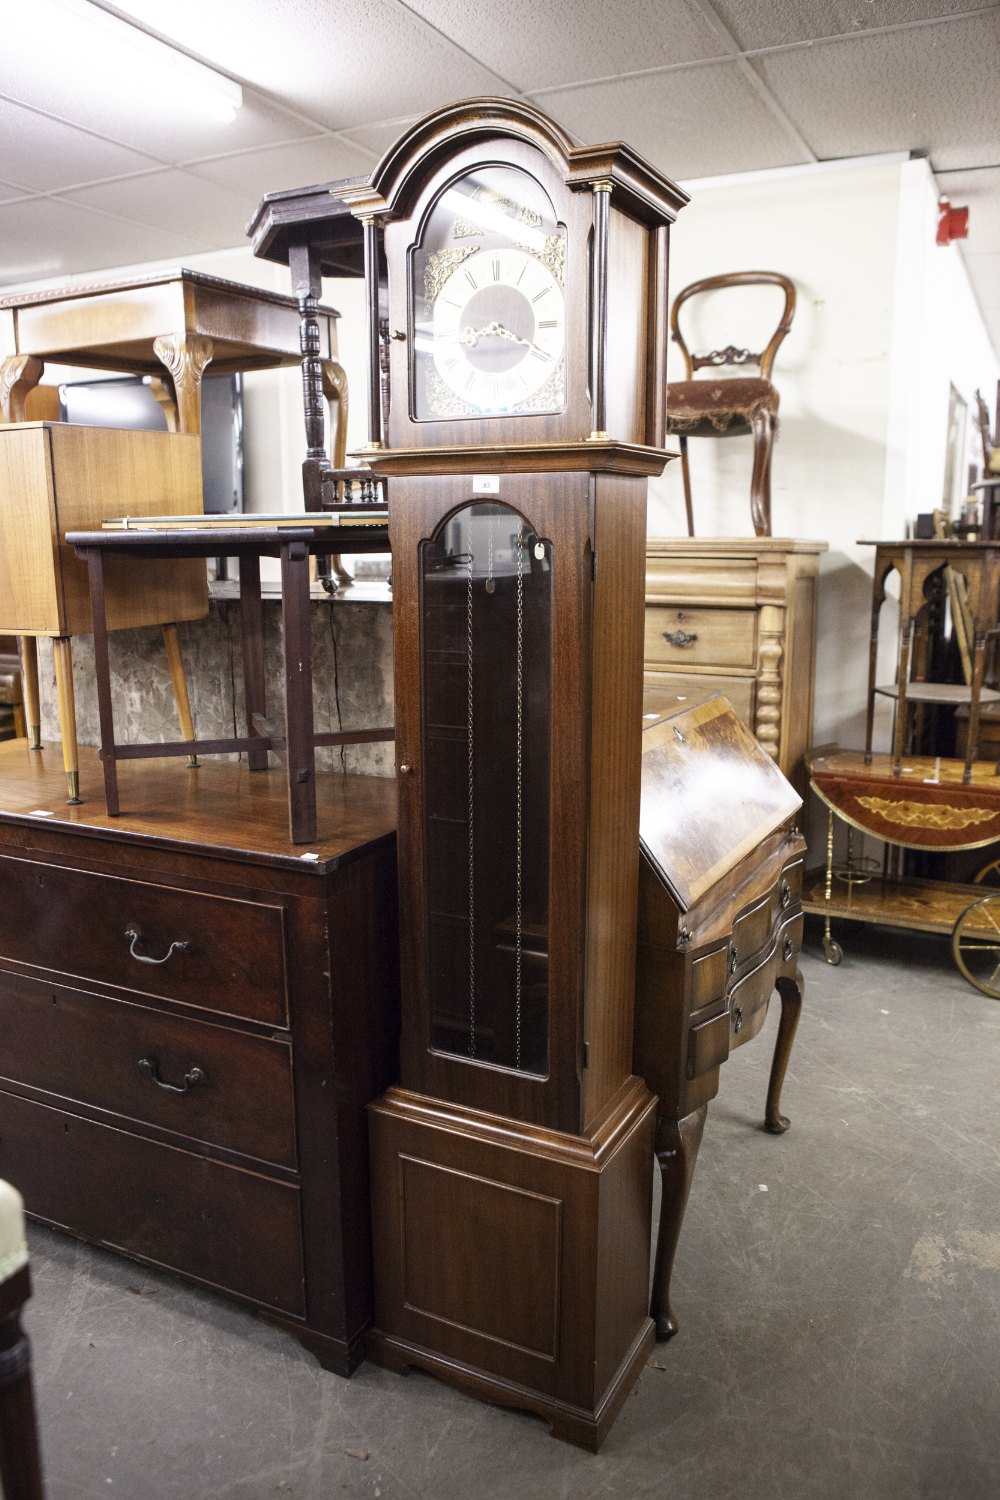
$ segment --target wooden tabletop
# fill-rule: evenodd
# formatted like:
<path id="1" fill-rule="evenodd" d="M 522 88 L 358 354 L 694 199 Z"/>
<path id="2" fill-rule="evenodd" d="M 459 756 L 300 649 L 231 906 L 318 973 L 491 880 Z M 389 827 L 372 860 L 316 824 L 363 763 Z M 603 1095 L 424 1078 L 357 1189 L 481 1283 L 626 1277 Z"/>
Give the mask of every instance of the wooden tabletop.
<path id="1" fill-rule="evenodd" d="M 325 873 L 396 831 L 396 784 L 392 778 L 319 773 L 316 779 L 319 837 L 307 847 L 289 842 L 286 775 L 282 766 L 251 774 L 244 763 L 211 761 L 191 770 L 179 760 L 121 762 L 118 773 L 125 813 L 109 818 L 105 808 L 103 776 L 96 749 L 80 748 L 80 806 L 66 804 L 66 784 L 59 744 L 31 752 L 25 740 L 0 742 L 0 824 L 47 824 L 78 833 L 175 849 L 223 854 L 235 859 Z"/>

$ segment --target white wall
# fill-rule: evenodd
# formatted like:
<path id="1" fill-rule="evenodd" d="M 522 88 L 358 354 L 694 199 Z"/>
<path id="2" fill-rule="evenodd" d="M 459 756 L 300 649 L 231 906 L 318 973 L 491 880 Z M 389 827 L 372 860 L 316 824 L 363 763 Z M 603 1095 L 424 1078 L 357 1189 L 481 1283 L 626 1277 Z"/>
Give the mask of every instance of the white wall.
<path id="1" fill-rule="evenodd" d="M 671 296 L 696 279 L 722 271 L 759 268 L 784 271 L 797 285 L 798 305 L 791 332 L 779 350 L 772 375 L 781 395 L 780 431 L 772 462 L 772 522 L 775 535 L 827 540 L 820 594 L 814 741 L 857 746 L 863 741 L 872 555 L 859 539 L 903 535 L 916 513 L 940 505 L 949 387 L 994 389 L 997 370 L 957 249 L 935 247 L 936 189 L 926 162 L 886 158 L 791 169 L 688 184 L 692 199 L 672 231 Z M 752 535 L 749 507 L 751 439 L 690 440 L 696 531 L 705 536 Z M 688 346 L 700 353 L 729 344 L 761 349 L 781 310 L 780 291 L 716 292 L 704 301 L 705 313 L 689 323 Z M 686 529 L 679 462 L 651 487 L 650 534 L 679 535 Z M 891 676 L 895 619 L 888 605 L 882 627 L 887 673 Z M 680 354 L 671 348 L 669 378 L 685 378 Z"/>

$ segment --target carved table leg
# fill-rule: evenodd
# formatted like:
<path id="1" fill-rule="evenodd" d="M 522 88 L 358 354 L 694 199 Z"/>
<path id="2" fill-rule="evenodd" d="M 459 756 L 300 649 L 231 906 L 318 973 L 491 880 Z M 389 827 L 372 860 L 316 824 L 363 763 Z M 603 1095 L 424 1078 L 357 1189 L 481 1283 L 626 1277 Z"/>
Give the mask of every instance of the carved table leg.
<path id="1" fill-rule="evenodd" d="M 0 422 L 21 422 L 25 421 L 25 405 L 28 394 L 39 384 L 44 370 L 44 363 L 35 356 L 22 354 L 9 356 L 0 360 Z"/>
<path id="2" fill-rule="evenodd" d="M 179 427 L 181 432 L 199 434 L 201 429 L 201 382 L 204 369 L 210 362 L 214 353 L 214 341 L 201 335 L 162 335 L 154 340 L 154 352 L 170 373 L 176 397 Z"/>
<path id="3" fill-rule="evenodd" d="M 166 378 L 158 376 L 150 376 L 150 389 L 152 394 L 164 413 L 168 432 L 176 434 L 179 430 L 179 414 L 172 384 Z"/>
<path id="4" fill-rule="evenodd" d="M 780 1113 L 780 1097 L 801 1011 L 803 982 L 800 970 L 797 966 L 794 975 L 777 978 L 776 985 L 781 1001 L 781 1015 L 772 1063 L 767 1096 L 765 1118 L 765 1129 L 771 1133 L 782 1134 L 789 1128 L 790 1120 Z"/>
<path id="5" fill-rule="evenodd" d="M 195 735 L 185 673 L 176 624 L 169 623 L 162 626 L 163 639 L 170 673 L 174 698 L 183 739 L 190 741 L 195 740 Z M 198 768 L 197 754 L 190 754 L 188 761 L 189 768 Z"/>
<path id="6" fill-rule="evenodd" d="M 680 1120 L 657 1117 L 655 1150 L 661 1173 L 662 1191 L 651 1304 L 651 1315 L 655 1321 L 657 1340 L 669 1340 L 678 1330 L 670 1305 L 670 1285 L 677 1246 L 707 1114 L 707 1103 Z"/>
<path id="7" fill-rule="evenodd" d="M 348 408 L 349 396 L 347 376 L 342 366 L 333 359 L 324 359 L 319 362 L 323 394 L 330 405 L 332 422 L 334 402 L 336 406 L 336 423 L 333 430 L 332 453 L 332 465 L 336 470 L 346 466 Z M 350 585 L 353 581 L 352 576 L 343 565 L 340 554 L 332 554 L 329 561 L 338 588 Z M 344 503 L 343 481 L 337 481 L 337 503 Z"/>
<path id="8" fill-rule="evenodd" d="M 70 805 L 79 804 L 82 800 L 79 795 L 79 773 L 75 699 L 72 666 L 72 649 L 70 636 L 53 638 L 53 651 L 63 757 L 69 795 L 67 800 Z"/>
<path id="9" fill-rule="evenodd" d="M 19 641 L 22 680 L 22 687 L 26 712 L 28 737 L 30 748 L 37 750 L 41 748 L 40 715 L 40 700 L 37 653 L 37 642 L 35 636 L 20 636 Z"/>

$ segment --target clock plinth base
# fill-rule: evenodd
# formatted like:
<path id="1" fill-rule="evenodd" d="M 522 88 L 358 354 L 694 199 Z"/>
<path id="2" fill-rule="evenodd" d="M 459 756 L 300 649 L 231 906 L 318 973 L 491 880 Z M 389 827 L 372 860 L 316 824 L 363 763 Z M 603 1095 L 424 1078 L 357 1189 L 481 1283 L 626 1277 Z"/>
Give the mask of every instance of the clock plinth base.
<path id="1" fill-rule="evenodd" d="M 375 1318 L 368 1344 L 370 1357 L 391 1368 L 421 1367 L 482 1399 L 535 1412 L 548 1420 L 553 1434 L 596 1452 L 640 1373 L 656 1335 L 648 1312 L 652 1140 L 655 1100 L 640 1079 L 629 1077 L 592 1131 L 570 1135 L 459 1107 L 394 1088 L 369 1107 L 375 1274 Z"/>

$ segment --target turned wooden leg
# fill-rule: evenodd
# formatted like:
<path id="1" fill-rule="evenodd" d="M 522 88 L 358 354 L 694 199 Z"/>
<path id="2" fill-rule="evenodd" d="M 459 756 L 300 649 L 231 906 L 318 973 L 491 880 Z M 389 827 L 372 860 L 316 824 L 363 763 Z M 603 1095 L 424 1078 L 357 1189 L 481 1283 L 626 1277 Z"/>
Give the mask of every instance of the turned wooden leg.
<path id="1" fill-rule="evenodd" d="M 803 981 L 800 969 L 796 967 L 794 976 L 782 976 L 777 979 L 776 984 L 781 1003 L 781 1013 L 769 1081 L 765 1117 L 765 1128 L 769 1133 L 782 1134 L 789 1128 L 790 1120 L 780 1113 L 780 1097 L 801 1012 L 803 989 Z"/>
<path id="2" fill-rule="evenodd" d="M 9 356 L 0 360 L 0 421 L 7 423 L 25 421 L 25 405 L 28 395 L 40 382 L 44 369 L 43 361 L 34 356 L 22 354 Z"/>
<path id="3" fill-rule="evenodd" d="M 186 680 L 176 624 L 163 624 L 162 630 L 176 707 L 180 724 L 182 738 L 188 741 L 194 741 L 195 735 Z M 188 762 L 189 767 L 198 768 L 197 754 L 190 754 Z"/>
<path id="4" fill-rule="evenodd" d="M 670 1285 L 677 1246 L 707 1114 L 707 1103 L 680 1120 L 657 1117 L 655 1151 L 660 1168 L 662 1190 L 651 1303 L 651 1316 L 655 1320 L 657 1340 L 666 1340 L 676 1334 L 678 1326 L 670 1305 Z"/>
<path id="5" fill-rule="evenodd" d="M 41 749 L 40 714 L 40 699 L 37 652 L 37 642 L 35 636 L 22 636 L 18 638 L 21 665 L 22 683 L 29 744 L 32 749 Z"/>
<path id="6" fill-rule="evenodd" d="M 692 493 L 688 449 L 688 438 L 684 435 L 679 435 L 679 443 L 686 515 L 689 536 L 695 536 Z"/>
<path id="7" fill-rule="evenodd" d="M 768 410 L 759 410 L 754 413 L 752 425 L 754 446 L 751 485 L 751 514 L 756 536 L 771 536 L 771 492 L 770 488 L 771 458 L 773 442 L 773 416 Z"/>
<path id="8" fill-rule="evenodd" d="M 10 1500 L 42 1500 L 43 1488 L 31 1375 L 30 1348 L 20 1322 L 21 1307 L 30 1295 L 30 1272 L 25 1265 L 0 1285 L 0 1493 Z"/>
<path id="9" fill-rule="evenodd" d="M 180 431 L 186 433 L 201 433 L 201 381 L 204 370 L 214 355 L 213 339 L 197 335 L 164 335 L 156 338 L 153 345 L 155 354 L 168 370 L 173 383 Z"/>
<path id="10" fill-rule="evenodd" d="M 80 804 L 77 735 L 72 665 L 72 650 L 70 637 L 55 637 L 53 641 L 53 650 L 63 757 L 69 795 L 67 800 L 70 805 Z"/>

